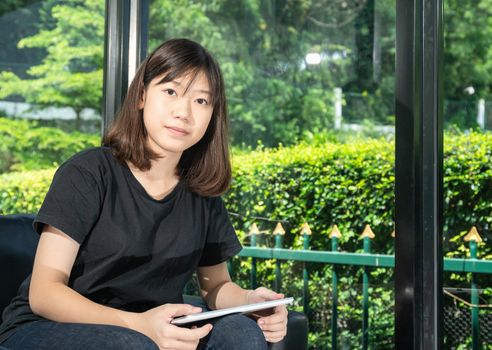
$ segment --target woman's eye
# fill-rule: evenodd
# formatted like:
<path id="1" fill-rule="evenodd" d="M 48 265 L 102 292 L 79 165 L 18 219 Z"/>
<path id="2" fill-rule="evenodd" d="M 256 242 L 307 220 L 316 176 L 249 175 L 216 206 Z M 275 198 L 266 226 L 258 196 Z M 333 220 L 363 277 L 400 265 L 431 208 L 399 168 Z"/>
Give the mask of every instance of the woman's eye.
<path id="1" fill-rule="evenodd" d="M 176 91 L 172 89 L 168 88 L 170 89 L 165 89 L 164 92 L 171 96 L 175 96 L 176 95 Z"/>
<path id="2" fill-rule="evenodd" d="M 201 105 L 208 105 L 208 101 L 206 99 L 200 98 L 196 100 L 197 103 Z"/>

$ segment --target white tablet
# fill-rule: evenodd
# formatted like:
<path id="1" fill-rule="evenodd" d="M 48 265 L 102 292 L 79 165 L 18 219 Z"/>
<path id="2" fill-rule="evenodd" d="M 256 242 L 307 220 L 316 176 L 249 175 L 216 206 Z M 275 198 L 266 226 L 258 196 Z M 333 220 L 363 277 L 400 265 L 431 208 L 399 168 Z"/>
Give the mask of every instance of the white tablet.
<path id="1" fill-rule="evenodd" d="M 234 313 L 247 313 L 261 310 L 275 307 L 276 306 L 289 304 L 293 302 L 293 298 L 291 296 L 290 298 L 286 298 L 251 304 L 217 310 L 203 312 L 184 316 L 173 319 L 171 323 L 175 325 L 181 325 L 223 316 Z"/>

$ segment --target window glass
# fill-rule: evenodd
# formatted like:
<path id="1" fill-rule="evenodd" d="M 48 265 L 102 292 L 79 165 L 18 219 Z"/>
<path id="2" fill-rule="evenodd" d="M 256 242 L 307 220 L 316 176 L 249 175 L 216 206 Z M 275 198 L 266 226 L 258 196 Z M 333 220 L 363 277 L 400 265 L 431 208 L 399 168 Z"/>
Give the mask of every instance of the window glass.
<path id="1" fill-rule="evenodd" d="M 153 0 L 150 5 L 149 42 L 150 51 L 166 39 L 183 37 L 198 41 L 217 57 L 225 78 L 229 107 L 234 174 L 233 184 L 225 199 L 237 232 L 245 245 L 252 244 L 250 230 L 254 222 L 261 232 L 256 238 L 256 245 L 273 247 L 276 242 L 272 232 L 279 222 L 285 230 L 282 247 L 303 249 L 303 242 L 300 227 L 307 221 L 312 231 L 309 248 L 315 250 L 331 250 L 332 242 L 329 236 L 336 224 L 342 235 L 338 250 L 354 253 L 363 251 L 363 240 L 358 239 L 368 224 L 373 232 L 372 253 L 393 254 L 394 152 L 395 1 L 385 0 L 264 1 L 254 0 L 177 1 Z M 358 266 L 341 265 L 338 270 L 338 296 L 337 343 L 344 348 L 360 348 L 363 333 L 362 320 L 363 270 Z M 393 269 L 368 268 L 368 342 L 375 349 L 392 347 L 393 325 Z M 309 262 L 309 305 L 306 311 L 310 319 L 310 348 L 327 348 L 331 342 L 332 303 L 334 298 L 332 283 L 333 265 Z M 283 261 L 281 265 L 283 292 L 296 297 L 298 309 L 302 310 L 303 262 Z M 258 261 L 258 283 L 275 289 L 276 261 Z M 243 258 L 232 261 L 233 275 L 244 287 L 250 283 L 251 259 Z"/>
<path id="2" fill-rule="evenodd" d="M 2 48 L 0 54 L 0 173 L 18 173 L 18 180 L 31 171 L 43 169 L 52 169 L 78 151 L 99 144 L 101 128 L 102 73 L 104 45 L 104 2 L 99 0 L 73 1 L 48 0 L 44 1 L 22 1 L 4 1 L 0 5 L 0 44 Z M 11 210 L 2 208 L 2 214 Z"/>
<path id="3" fill-rule="evenodd" d="M 444 0 L 444 7 L 444 161 L 444 253 L 446 258 L 469 259 L 475 251 L 473 240 L 481 240 L 476 247 L 476 258 L 490 260 L 492 256 L 492 246 L 490 242 L 492 235 L 492 164 L 492 45 L 492 2 L 487 0 L 471 1 Z M 452 271 L 444 271 L 444 340 L 446 348 L 463 349 L 480 348 L 491 349 L 492 339 L 491 335 L 492 315 L 491 311 L 492 297 L 492 272 L 474 274 Z M 472 336 L 474 332 L 479 335 L 479 339 Z"/>

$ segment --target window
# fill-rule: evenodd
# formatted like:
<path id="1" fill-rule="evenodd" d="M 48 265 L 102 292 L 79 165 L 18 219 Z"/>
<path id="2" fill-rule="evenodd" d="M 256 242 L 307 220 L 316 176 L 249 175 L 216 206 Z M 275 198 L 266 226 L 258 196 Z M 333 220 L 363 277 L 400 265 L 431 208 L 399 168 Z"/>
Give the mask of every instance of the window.
<path id="1" fill-rule="evenodd" d="M 490 24 L 492 13 L 488 1 L 464 1 L 444 0 L 444 119 L 445 123 L 444 142 L 444 256 L 450 258 L 470 258 L 475 250 L 473 240 L 482 240 L 476 246 L 476 257 L 480 259 L 490 259 L 492 252 L 490 243 L 492 224 L 491 212 L 492 137 L 492 65 L 490 64 L 492 51 L 492 30 Z M 486 344 L 492 344 L 491 329 L 492 315 L 490 307 L 492 303 L 492 275 L 488 273 L 457 273 L 449 271 L 444 273 L 444 296 L 443 300 L 444 324 L 444 340 L 446 348 L 478 348 L 480 342 L 480 347 L 489 349 Z M 478 233 L 480 238 L 473 236 L 474 232 Z"/>
<path id="2" fill-rule="evenodd" d="M 226 82 L 232 138 L 234 177 L 232 189 L 225 198 L 235 226 L 245 245 L 251 244 L 249 230 L 254 222 L 262 233 L 257 236 L 257 245 L 274 247 L 273 231 L 279 221 L 286 231 L 282 246 L 302 249 L 301 225 L 306 221 L 312 229 L 310 249 L 331 251 L 330 233 L 335 223 L 343 234 L 338 249 L 349 252 L 363 252 L 363 241 L 358 239 L 368 223 L 376 235 L 372 242 L 372 252 L 390 255 L 393 251 L 394 152 L 395 2 L 386 0 L 368 1 L 317 1 L 313 2 L 239 1 L 176 1 L 154 0 L 150 3 L 149 50 L 153 50 L 160 42 L 170 38 L 183 37 L 198 41 L 215 55 L 221 65 Z M 363 272 L 360 266 L 338 266 L 339 290 L 337 341 L 340 347 L 359 348 L 363 337 L 362 317 Z M 393 270 L 369 268 L 368 337 L 363 340 L 375 348 L 386 348 L 392 344 L 393 314 Z M 308 309 L 312 337 L 310 347 L 325 348 L 330 344 L 333 292 L 331 281 L 333 269 L 331 264 L 308 263 L 310 293 Z M 282 261 L 282 291 L 295 297 L 302 306 L 302 262 Z M 271 261 L 258 265 L 258 283 L 275 289 L 275 262 Z M 233 263 L 235 278 L 247 286 L 250 280 L 250 259 L 244 258 Z"/>
<path id="3" fill-rule="evenodd" d="M 0 173 L 4 173 L 53 168 L 81 149 L 99 144 L 101 126 L 102 78 L 104 35 L 104 2 L 96 0 L 89 1 L 26 1 L 6 2 L 0 6 L 0 30 L 7 35 L 1 35 L 0 70 L 0 135 L 1 139 L 0 154 Z"/>

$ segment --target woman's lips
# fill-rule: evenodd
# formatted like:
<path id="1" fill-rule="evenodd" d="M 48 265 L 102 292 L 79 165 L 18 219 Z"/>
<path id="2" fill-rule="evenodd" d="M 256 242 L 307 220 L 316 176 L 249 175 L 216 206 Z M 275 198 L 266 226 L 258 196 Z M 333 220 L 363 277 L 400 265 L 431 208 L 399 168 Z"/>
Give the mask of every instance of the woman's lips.
<path id="1" fill-rule="evenodd" d="M 180 136 L 184 136 L 190 133 L 186 130 L 178 127 L 166 126 L 165 128 L 171 133 L 174 135 Z"/>

